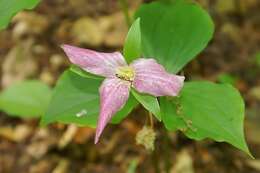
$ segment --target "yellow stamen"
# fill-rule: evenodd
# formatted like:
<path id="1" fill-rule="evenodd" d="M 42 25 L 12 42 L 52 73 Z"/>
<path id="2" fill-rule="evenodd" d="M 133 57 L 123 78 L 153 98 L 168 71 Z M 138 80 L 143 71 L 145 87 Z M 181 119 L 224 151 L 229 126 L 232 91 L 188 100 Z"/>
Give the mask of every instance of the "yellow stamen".
<path id="1" fill-rule="evenodd" d="M 116 69 L 116 76 L 121 79 L 124 80 L 132 82 L 134 80 L 135 72 L 134 74 L 134 69 L 132 67 L 128 66 L 122 66 L 124 67 L 120 67 Z"/>

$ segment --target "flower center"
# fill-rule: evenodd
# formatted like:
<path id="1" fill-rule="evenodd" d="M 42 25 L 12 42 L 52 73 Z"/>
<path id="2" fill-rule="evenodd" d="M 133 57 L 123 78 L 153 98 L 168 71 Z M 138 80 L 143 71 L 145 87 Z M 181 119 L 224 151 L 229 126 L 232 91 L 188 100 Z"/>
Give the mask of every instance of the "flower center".
<path id="1" fill-rule="evenodd" d="M 118 67 L 116 70 L 116 76 L 121 79 L 124 80 L 132 82 L 134 80 L 135 72 L 134 74 L 134 69 L 132 67 L 128 66 L 124 66 L 122 67 Z"/>

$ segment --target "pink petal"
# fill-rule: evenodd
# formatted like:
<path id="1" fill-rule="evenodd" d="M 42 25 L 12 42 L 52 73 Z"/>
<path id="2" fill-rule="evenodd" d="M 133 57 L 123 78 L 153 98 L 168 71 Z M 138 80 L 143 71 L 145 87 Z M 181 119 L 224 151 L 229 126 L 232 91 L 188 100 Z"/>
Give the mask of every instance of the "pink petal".
<path id="1" fill-rule="evenodd" d="M 105 53 L 97 52 L 92 50 L 86 49 L 81 48 L 68 45 L 63 45 L 62 47 L 69 59 L 72 63 L 77 65 L 88 72 L 106 77 L 113 77 L 115 74 L 115 68 L 119 66 L 123 66 L 127 65 L 123 57 L 120 52 L 109 53 Z"/>
<path id="2" fill-rule="evenodd" d="M 153 59 L 146 59 L 142 58 L 135 61 L 130 65 L 135 69 L 135 77 L 133 83 L 134 88 L 136 88 L 139 92 L 144 93 L 150 94 L 156 96 L 177 96 L 182 87 L 185 79 L 183 76 L 174 75 L 167 72 L 166 71 L 163 66 L 159 64 Z"/>
<path id="3" fill-rule="evenodd" d="M 102 132 L 107 124 L 115 113 L 119 111 L 124 106 L 128 99 L 129 95 L 130 87 L 131 83 L 117 78 L 107 78 L 109 79 L 105 79 L 101 86 L 99 90 L 100 92 L 100 113 L 97 128 L 96 130 L 95 143 L 97 143 Z"/>

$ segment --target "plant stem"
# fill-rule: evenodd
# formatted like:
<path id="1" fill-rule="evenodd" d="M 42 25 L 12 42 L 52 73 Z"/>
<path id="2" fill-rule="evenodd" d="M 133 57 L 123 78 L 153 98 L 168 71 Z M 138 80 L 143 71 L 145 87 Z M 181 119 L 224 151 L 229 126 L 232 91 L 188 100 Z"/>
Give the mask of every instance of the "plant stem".
<path id="1" fill-rule="evenodd" d="M 149 119 L 152 130 L 154 128 L 153 117 L 152 113 L 150 112 L 148 112 Z"/>
<path id="2" fill-rule="evenodd" d="M 128 27 L 132 26 L 131 25 L 131 20 L 128 9 L 128 5 L 127 0 L 118 0 L 119 3 L 124 14 L 125 20 Z"/>

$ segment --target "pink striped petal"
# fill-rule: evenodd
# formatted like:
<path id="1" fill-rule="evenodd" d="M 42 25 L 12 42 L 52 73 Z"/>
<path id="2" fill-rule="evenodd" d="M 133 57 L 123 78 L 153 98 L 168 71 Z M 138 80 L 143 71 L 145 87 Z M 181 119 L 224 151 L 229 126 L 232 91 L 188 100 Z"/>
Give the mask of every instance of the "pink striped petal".
<path id="1" fill-rule="evenodd" d="M 117 52 L 111 53 L 107 53 L 97 52 L 92 50 L 86 49 L 81 48 L 68 45 L 63 45 L 62 47 L 69 59 L 72 63 L 77 65 L 88 72 L 106 77 L 113 77 L 115 74 L 115 68 L 121 66 L 125 66 L 127 65 L 121 53 Z"/>
<path id="2" fill-rule="evenodd" d="M 100 136 L 106 125 L 110 120 L 114 114 L 120 110 L 124 106 L 128 99 L 129 95 L 130 87 L 131 83 L 127 81 L 124 81 L 120 79 L 116 78 L 109 78 L 105 79 L 101 86 L 99 90 L 100 92 L 100 113 L 96 131 L 95 142 L 96 144 L 98 141 Z"/>
<path id="3" fill-rule="evenodd" d="M 159 64 L 153 59 L 146 59 L 142 58 L 133 62 L 131 65 L 135 70 L 135 77 L 133 83 L 133 87 L 137 89 L 139 92 L 144 93 L 150 94 L 156 96 L 177 96 L 182 87 L 184 82 L 184 77 L 168 73 L 164 68 L 163 66 Z"/>

